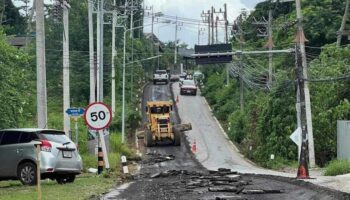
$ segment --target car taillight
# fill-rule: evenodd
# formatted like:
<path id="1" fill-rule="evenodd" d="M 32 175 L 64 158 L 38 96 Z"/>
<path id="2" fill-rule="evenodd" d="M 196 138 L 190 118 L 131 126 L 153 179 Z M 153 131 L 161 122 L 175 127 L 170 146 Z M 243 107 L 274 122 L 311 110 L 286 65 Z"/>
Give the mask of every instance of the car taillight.
<path id="1" fill-rule="evenodd" d="M 51 152 L 52 147 L 51 143 L 47 140 L 41 140 L 41 144 L 42 142 L 41 147 L 41 151 L 50 152 Z"/>

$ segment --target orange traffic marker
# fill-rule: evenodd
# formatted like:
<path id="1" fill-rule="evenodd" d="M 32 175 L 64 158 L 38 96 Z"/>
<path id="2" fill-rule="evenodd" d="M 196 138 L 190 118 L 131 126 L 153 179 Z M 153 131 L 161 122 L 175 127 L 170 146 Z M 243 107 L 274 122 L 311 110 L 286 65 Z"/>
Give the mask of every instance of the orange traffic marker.
<path id="1" fill-rule="evenodd" d="M 196 145 L 196 141 L 195 139 L 192 145 L 192 148 L 191 149 L 193 153 L 196 153 L 197 149 Z"/>
<path id="2" fill-rule="evenodd" d="M 305 165 L 300 165 L 298 169 L 297 178 L 298 179 L 310 179 L 307 169 L 303 166 Z"/>

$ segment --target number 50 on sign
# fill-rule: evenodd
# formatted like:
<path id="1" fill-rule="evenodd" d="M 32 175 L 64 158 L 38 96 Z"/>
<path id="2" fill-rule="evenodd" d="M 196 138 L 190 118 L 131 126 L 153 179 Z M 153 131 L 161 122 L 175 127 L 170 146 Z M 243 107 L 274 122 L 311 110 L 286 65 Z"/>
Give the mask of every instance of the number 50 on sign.
<path id="1" fill-rule="evenodd" d="M 110 108 L 105 104 L 101 102 L 97 102 L 89 105 L 85 110 L 84 116 L 85 122 L 91 129 L 97 130 L 101 130 L 107 127 L 108 127 L 111 122 L 112 118 L 112 113 Z"/>

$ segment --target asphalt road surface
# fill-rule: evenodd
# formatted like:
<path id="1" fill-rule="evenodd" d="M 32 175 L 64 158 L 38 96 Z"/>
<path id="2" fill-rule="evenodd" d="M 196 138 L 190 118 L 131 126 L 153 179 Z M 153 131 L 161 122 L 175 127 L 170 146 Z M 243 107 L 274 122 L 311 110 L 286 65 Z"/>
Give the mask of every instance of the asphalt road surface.
<path id="1" fill-rule="evenodd" d="M 159 144 L 154 147 L 141 149 L 144 156 L 140 164 L 140 170 L 134 177 L 133 181 L 113 189 L 113 190 L 99 199 L 128 199 L 133 200 L 176 199 L 262 199 L 276 200 L 285 199 L 319 199 L 323 200 L 338 199 L 350 199 L 350 195 L 319 187 L 312 184 L 289 178 L 267 175 L 236 174 L 236 171 L 243 172 L 251 172 L 255 170 L 263 170 L 245 160 L 234 150 L 232 146 L 223 135 L 216 135 L 220 129 L 213 118 L 206 110 L 205 105 L 201 105 L 198 100 L 199 96 L 181 96 L 178 110 L 182 117 L 181 122 L 192 122 L 193 130 L 184 134 L 182 138 L 182 145 L 177 147 L 165 144 Z M 171 86 L 167 85 L 154 85 L 148 84 L 144 89 L 142 107 L 148 100 L 169 100 L 173 98 Z M 195 138 L 198 144 L 196 156 L 191 152 L 189 143 L 187 141 L 191 143 Z M 176 97 L 178 85 L 174 84 L 174 92 Z M 139 140 L 141 147 L 143 140 Z M 228 169 L 222 169 L 218 170 L 218 168 L 230 168 Z M 180 118 L 175 120 L 180 123 Z"/>

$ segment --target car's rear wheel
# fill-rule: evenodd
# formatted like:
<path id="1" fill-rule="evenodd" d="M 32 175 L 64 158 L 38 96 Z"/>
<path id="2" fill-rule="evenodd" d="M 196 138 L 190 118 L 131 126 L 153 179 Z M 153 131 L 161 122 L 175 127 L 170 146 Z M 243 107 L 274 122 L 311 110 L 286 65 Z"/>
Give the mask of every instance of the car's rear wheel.
<path id="1" fill-rule="evenodd" d="M 25 162 L 27 163 L 23 163 L 18 166 L 17 173 L 18 179 L 23 183 L 21 184 L 28 185 L 35 185 L 37 182 L 37 178 L 36 165 L 30 162 Z"/>

